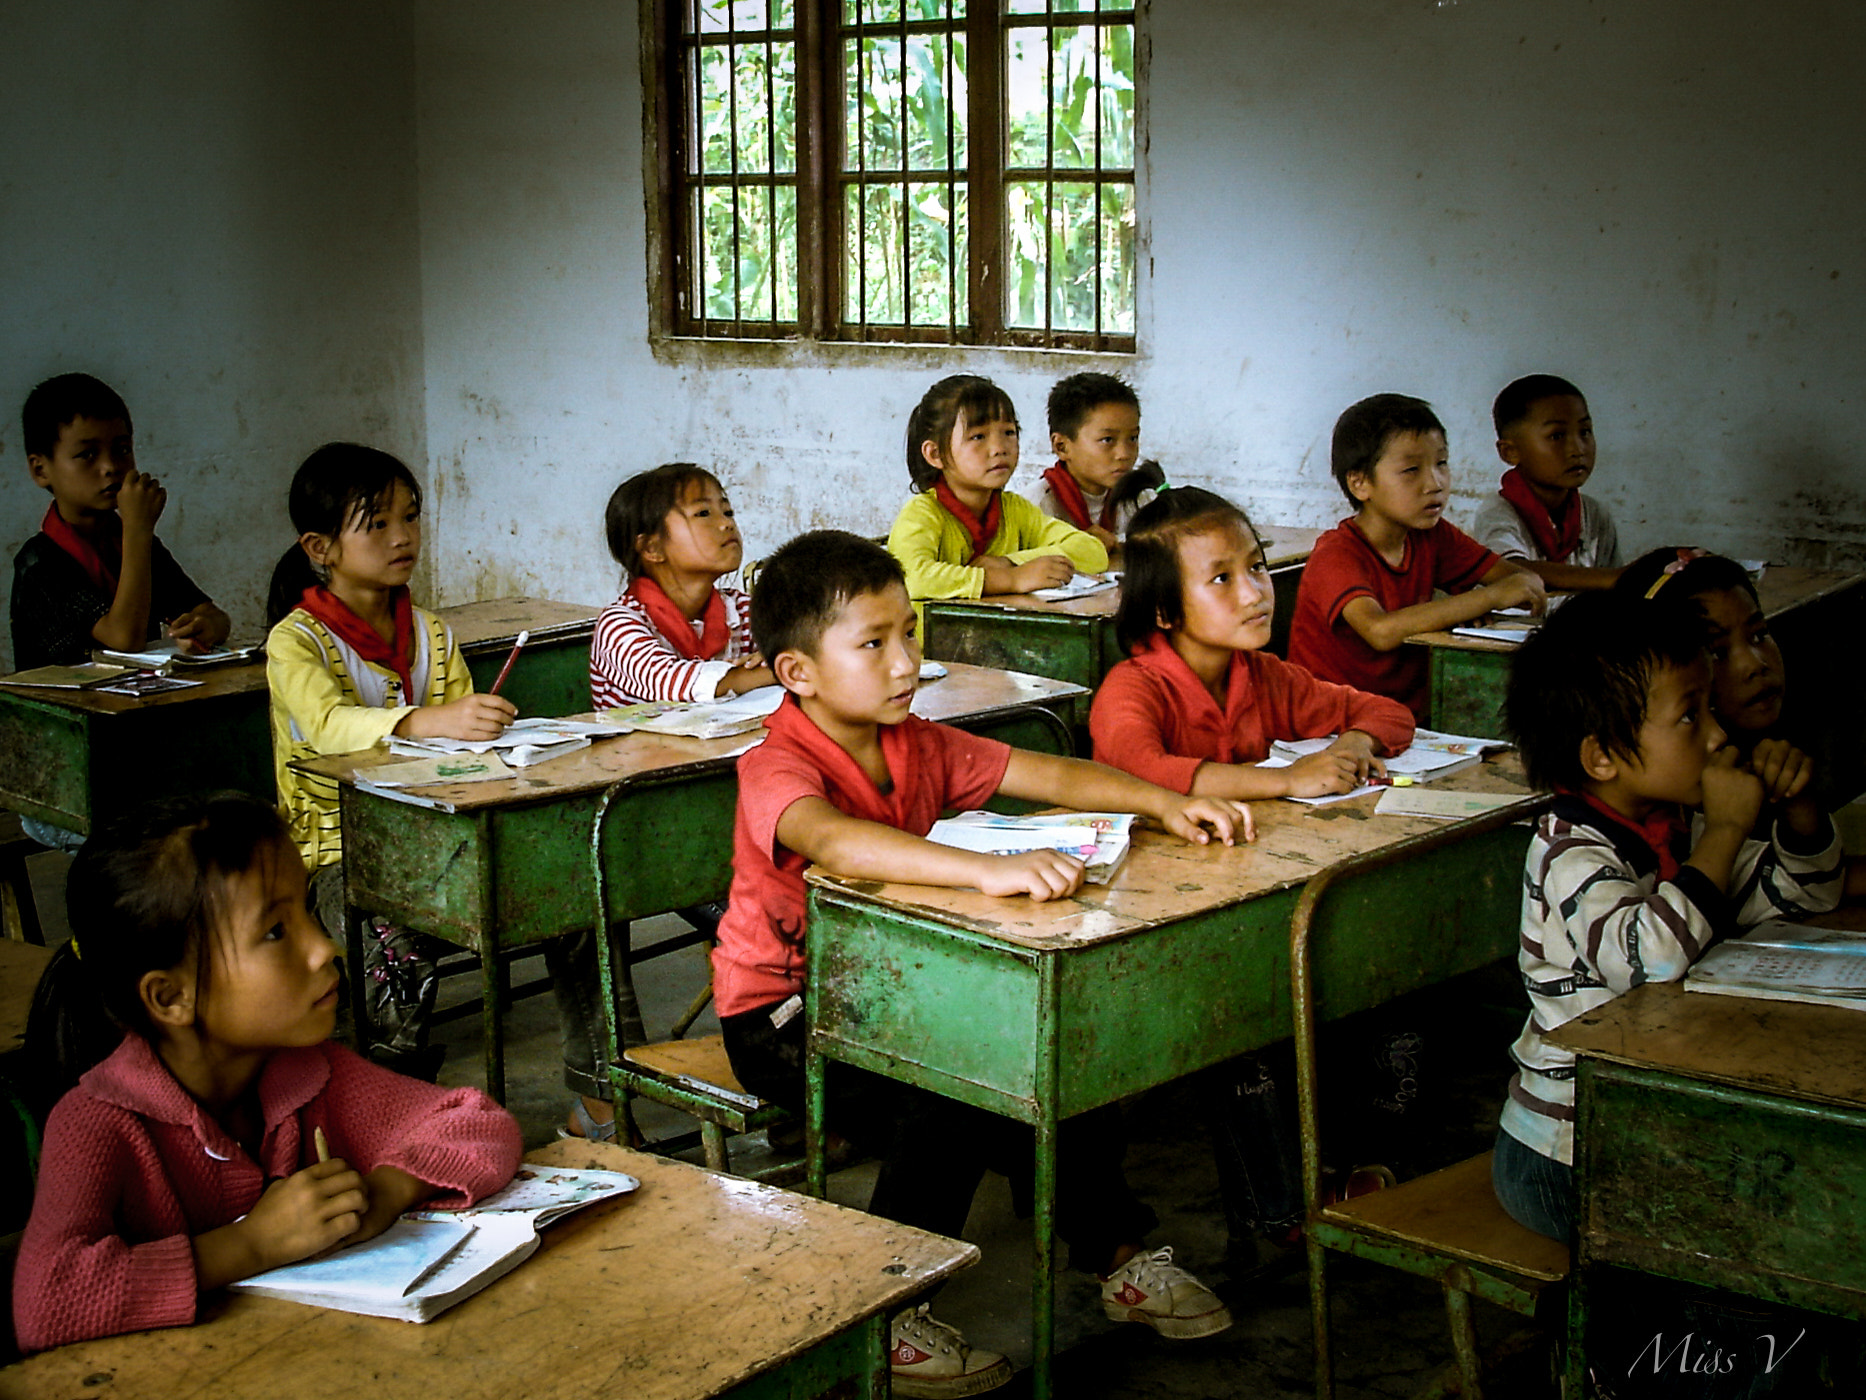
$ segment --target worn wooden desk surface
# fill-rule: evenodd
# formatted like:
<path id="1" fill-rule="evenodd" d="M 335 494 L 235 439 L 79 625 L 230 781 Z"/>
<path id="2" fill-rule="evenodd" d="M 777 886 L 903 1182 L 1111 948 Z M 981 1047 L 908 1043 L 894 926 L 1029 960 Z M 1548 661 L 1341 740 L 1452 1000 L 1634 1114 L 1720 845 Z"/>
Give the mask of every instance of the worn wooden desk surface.
<path id="1" fill-rule="evenodd" d="M 514 1272 L 427 1324 L 417 1325 L 246 1296 L 210 1300 L 195 1326 L 134 1334 L 56 1349 L 0 1371 L 0 1396 L 8 1400 L 136 1400 L 184 1393 L 196 1400 L 319 1400 L 348 1395 L 445 1397 L 449 1400 L 580 1400 L 609 1395 L 634 1400 L 885 1395 L 885 1317 L 930 1285 L 977 1261 L 976 1248 L 789 1192 L 615 1147 L 564 1142 L 531 1154 L 532 1163 L 624 1170 L 643 1182 L 637 1194 L 584 1209 L 543 1231 L 541 1249 Z"/>
<path id="2" fill-rule="evenodd" d="M 1052 1222 L 1056 1122 L 1270 1043 L 1291 1032 L 1288 934 L 1297 899 L 1308 879 L 1340 860 L 1443 827 L 1427 820 L 1377 816 L 1374 794 L 1319 808 L 1284 802 L 1252 803 L 1260 838 L 1251 846 L 1191 846 L 1163 833 L 1142 831 L 1114 880 L 1062 900 L 994 899 L 974 891 L 844 880 L 814 868 L 808 877 L 809 1140 L 813 1185 L 821 1186 L 824 1060 L 844 1060 L 1037 1127 L 1037 1199 L 1033 1394 L 1047 1394 L 1053 1281 L 1048 1265 Z M 1368 875 L 1343 900 L 1341 918 L 1365 935 L 1333 939 L 1320 955 L 1330 973 L 1320 1015 L 1340 1016 L 1491 961 L 1512 944 L 1528 829 L 1516 824 Z M 1445 787 L 1520 795 L 1525 818 L 1543 802 L 1525 788 L 1513 756 L 1447 780 Z M 1433 966 L 1390 950 L 1433 947 Z"/>
<path id="3" fill-rule="evenodd" d="M 19 1050 L 23 1043 L 28 1012 L 39 976 L 50 959 L 52 949 L 0 937 L 0 1061 Z"/>

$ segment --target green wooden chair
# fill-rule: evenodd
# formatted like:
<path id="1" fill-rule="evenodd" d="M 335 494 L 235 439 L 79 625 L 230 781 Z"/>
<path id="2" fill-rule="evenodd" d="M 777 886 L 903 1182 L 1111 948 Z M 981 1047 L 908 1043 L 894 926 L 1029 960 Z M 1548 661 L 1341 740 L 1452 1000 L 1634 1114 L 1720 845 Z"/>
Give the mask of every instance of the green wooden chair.
<path id="1" fill-rule="evenodd" d="M 1337 980 L 1337 997 L 1352 982 L 1370 982 L 1393 994 L 1423 986 L 1516 953 L 1517 927 L 1440 928 L 1416 947 L 1381 946 L 1378 965 L 1328 955 L 1329 914 L 1352 907 L 1355 876 L 1457 841 L 1472 839 L 1523 818 L 1518 809 L 1459 824 L 1334 865 L 1308 883 L 1292 920 L 1290 951 L 1315 1364 L 1315 1391 L 1320 1400 L 1331 1400 L 1334 1393 L 1326 1267 L 1327 1253 L 1336 1251 L 1436 1280 L 1443 1290 L 1461 1391 L 1466 1400 L 1481 1397 L 1481 1369 L 1471 1305 L 1474 1296 L 1532 1318 L 1543 1290 L 1567 1277 L 1568 1247 L 1524 1228 L 1505 1213 L 1492 1192 L 1489 1152 L 1382 1192 L 1335 1204 L 1323 1198 L 1317 1022 L 1329 1009 L 1331 981 Z M 1362 906 L 1349 915 L 1355 922 L 1378 921 L 1378 910 Z M 1520 864 L 1506 876 L 1519 886 Z"/>

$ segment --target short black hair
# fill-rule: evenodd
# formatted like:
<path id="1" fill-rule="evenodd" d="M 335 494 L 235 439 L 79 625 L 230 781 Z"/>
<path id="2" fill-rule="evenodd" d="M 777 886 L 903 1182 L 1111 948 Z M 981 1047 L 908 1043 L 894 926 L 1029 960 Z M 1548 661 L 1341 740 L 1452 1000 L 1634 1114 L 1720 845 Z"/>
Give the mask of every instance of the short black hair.
<path id="1" fill-rule="evenodd" d="M 881 544 L 845 531 L 824 529 L 806 532 L 787 542 L 766 559 L 758 573 L 751 603 L 751 626 L 758 650 L 769 664 L 785 651 L 798 651 L 814 657 L 824 632 L 852 599 L 897 585 L 906 589 L 902 565 Z"/>
<path id="2" fill-rule="evenodd" d="M 1123 380 L 1111 374 L 1090 371 L 1077 373 L 1061 379 L 1052 387 L 1047 400 L 1048 432 L 1073 439 L 1089 416 L 1103 404 L 1116 404 L 1132 408 L 1139 414 L 1140 404 L 1136 391 Z"/>
<path id="3" fill-rule="evenodd" d="M 1642 605 L 1609 591 L 1577 595 L 1554 611 L 1513 655 L 1505 705 L 1505 727 L 1519 748 L 1530 783 L 1541 789 L 1580 791 L 1587 778 L 1579 757 L 1582 742 L 1590 736 L 1610 755 L 1623 760 L 1637 758 L 1652 677 L 1659 666 L 1691 666 L 1703 656 L 1698 628 L 1682 625 L 1669 611 Z"/>
<path id="4" fill-rule="evenodd" d="M 1576 397 L 1585 402 L 1585 395 L 1571 382 L 1558 376 L 1547 374 L 1531 374 L 1511 382 L 1498 394 L 1493 404 L 1492 417 L 1495 430 L 1499 437 L 1526 419 L 1535 404 L 1545 399 L 1557 397 Z"/>
<path id="5" fill-rule="evenodd" d="M 1359 473 L 1371 477 L 1374 467 L 1393 437 L 1404 433 L 1425 434 L 1433 431 L 1445 436 L 1445 429 L 1429 403 L 1421 399 L 1394 393 L 1382 393 L 1360 400 L 1343 412 L 1335 423 L 1331 443 L 1331 472 L 1350 504 L 1358 510 L 1362 504 L 1348 487 L 1348 477 Z"/>
<path id="6" fill-rule="evenodd" d="M 922 443 L 933 441 L 943 462 L 950 457 L 950 440 L 961 422 L 968 426 L 1004 421 L 1017 425 L 1016 410 L 1007 392 L 984 376 L 960 374 L 944 377 L 929 388 L 910 415 L 906 436 L 906 462 L 913 490 L 918 493 L 933 489 L 942 472 L 924 459 Z"/>
<path id="7" fill-rule="evenodd" d="M 675 509 L 692 483 L 709 483 L 723 490 L 717 478 L 708 470 L 688 461 L 664 464 L 624 480 L 610 496 L 605 513 L 605 534 L 611 554 L 632 579 L 645 572 L 638 543 L 661 532 L 670 513 Z"/>
<path id="8" fill-rule="evenodd" d="M 1697 548 L 1669 546 L 1644 553 L 1625 568 L 1611 591 L 1631 604 L 1655 610 L 1672 626 L 1695 632 L 1702 646 L 1709 643 L 1709 625 L 1700 599 L 1704 594 L 1729 590 L 1745 593 L 1759 609 L 1760 600 L 1754 580 L 1738 562 Z"/>
<path id="9" fill-rule="evenodd" d="M 133 430 L 130 414 L 123 399 L 105 383 L 89 374 L 74 372 L 55 376 L 42 382 L 31 390 L 22 408 L 22 440 L 27 456 L 52 457 L 63 427 L 82 417 L 100 420 L 120 419 Z"/>
<path id="10" fill-rule="evenodd" d="M 1212 491 L 1196 487 L 1177 487 L 1162 492 L 1135 515 L 1126 534 L 1121 595 L 1115 622 L 1117 642 L 1123 652 L 1131 653 L 1164 624 L 1178 627 L 1184 620 L 1183 590 L 1177 550 L 1183 538 L 1217 528 L 1234 528 L 1257 540 L 1256 532 L 1245 511 Z"/>
<path id="11" fill-rule="evenodd" d="M 383 450 L 352 442 L 331 442 L 313 451 L 298 468 L 288 490 L 288 515 L 298 536 L 310 533 L 333 537 L 378 509 L 385 509 L 397 483 L 406 487 L 418 512 L 423 501 L 420 486 L 409 467 L 394 455 Z M 276 563 L 267 591 L 267 626 L 273 626 L 296 607 L 306 589 L 324 582 L 298 542 L 291 544 Z"/>

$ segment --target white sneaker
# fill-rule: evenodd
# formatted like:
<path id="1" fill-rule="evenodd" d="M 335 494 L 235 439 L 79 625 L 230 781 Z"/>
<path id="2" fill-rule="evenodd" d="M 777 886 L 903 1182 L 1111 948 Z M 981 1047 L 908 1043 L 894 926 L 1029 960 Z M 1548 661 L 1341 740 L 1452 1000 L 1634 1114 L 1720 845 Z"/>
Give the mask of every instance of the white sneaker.
<path id="1" fill-rule="evenodd" d="M 1101 1283 L 1104 1312 L 1112 1320 L 1144 1323 L 1166 1338 L 1189 1339 L 1213 1335 L 1231 1327 L 1233 1319 L 1225 1305 L 1190 1273 L 1172 1264 L 1172 1247 L 1138 1253 Z"/>
<path id="2" fill-rule="evenodd" d="M 957 1329 L 929 1317 L 928 1303 L 901 1311 L 891 1321 L 889 1356 L 893 1395 L 933 1400 L 975 1395 L 1002 1386 L 1012 1378 L 1012 1368 L 1004 1355 L 970 1347 Z"/>

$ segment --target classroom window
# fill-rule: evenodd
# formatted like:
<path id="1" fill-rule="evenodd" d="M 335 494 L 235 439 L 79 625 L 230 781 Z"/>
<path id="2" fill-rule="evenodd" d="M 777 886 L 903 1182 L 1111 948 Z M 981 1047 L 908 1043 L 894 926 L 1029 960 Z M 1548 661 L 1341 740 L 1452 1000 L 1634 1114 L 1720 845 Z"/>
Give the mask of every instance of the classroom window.
<path id="1" fill-rule="evenodd" d="M 662 315 L 672 333 L 706 337 L 902 341 L 1133 350 L 1136 294 L 1135 130 L 1137 73 L 1134 0 L 659 0 L 655 11 Z"/>

